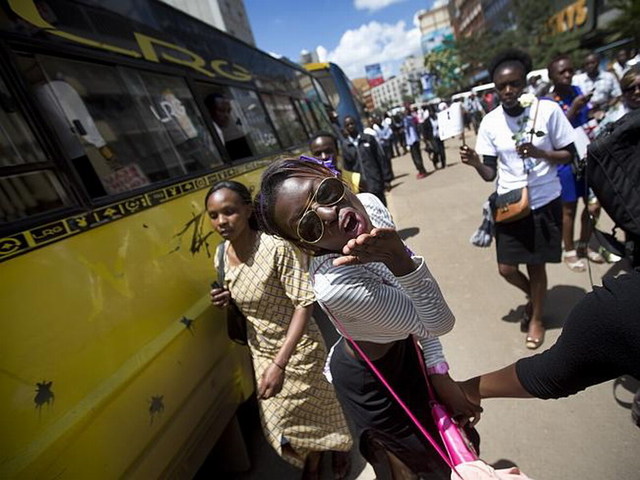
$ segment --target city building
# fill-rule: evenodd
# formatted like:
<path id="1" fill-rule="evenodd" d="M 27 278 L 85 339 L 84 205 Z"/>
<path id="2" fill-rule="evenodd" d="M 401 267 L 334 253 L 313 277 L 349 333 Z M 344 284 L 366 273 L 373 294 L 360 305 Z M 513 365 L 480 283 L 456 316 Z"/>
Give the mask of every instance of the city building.
<path id="1" fill-rule="evenodd" d="M 482 8 L 484 19 L 484 30 L 498 33 L 515 27 L 516 22 L 514 8 L 514 4 L 512 0 L 481 0 Z"/>
<path id="2" fill-rule="evenodd" d="M 253 34 L 246 12 L 243 0 L 224 1 L 220 0 L 160 0 L 182 11 L 249 44 L 255 47 L 255 40 Z"/>
<path id="3" fill-rule="evenodd" d="M 408 55 L 404 60 L 400 67 L 400 72 L 405 75 L 418 74 L 424 72 L 424 60 L 422 56 Z"/>
<path id="4" fill-rule="evenodd" d="M 453 0 L 449 2 L 449 10 L 451 17 L 451 21 L 456 39 L 463 38 L 483 31 L 485 26 L 482 0 Z"/>
<path id="5" fill-rule="evenodd" d="M 410 83 L 404 74 L 391 77 L 383 83 L 371 89 L 373 103 L 376 109 L 384 110 L 403 105 L 406 100 L 413 101 L 413 97 Z"/>
<path id="6" fill-rule="evenodd" d="M 445 4 L 430 10 L 423 10 L 417 13 L 421 35 L 421 43 L 422 51 L 425 55 L 434 50 L 442 49 L 444 41 L 453 39 L 453 33 L 448 6 Z"/>
<path id="7" fill-rule="evenodd" d="M 319 62 L 319 57 L 316 51 L 311 51 L 311 52 L 305 49 L 300 52 L 300 58 L 299 62 L 302 66 L 303 65 L 310 63 L 315 63 Z"/>
<path id="8" fill-rule="evenodd" d="M 355 88 L 358 90 L 362 97 L 364 103 L 365 111 L 370 112 L 374 110 L 375 106 L 372 94 L 372 89 L 367 78 L 361 77 L 363 78 L 356 78 L 351 80 Z"/>

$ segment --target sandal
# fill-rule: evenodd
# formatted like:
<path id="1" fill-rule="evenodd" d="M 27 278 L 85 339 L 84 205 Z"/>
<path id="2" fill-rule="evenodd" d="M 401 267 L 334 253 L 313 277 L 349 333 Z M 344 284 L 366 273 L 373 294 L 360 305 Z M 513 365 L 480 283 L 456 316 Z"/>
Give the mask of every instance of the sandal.
<path id="1" fill-rule="evenodd" d="M 569 251 L 564 251 L 562 255 L 564 263 L 569 267 L 569 269 L 575 272 L 583 272 L 586 270 L 586 266 L 583 260 L 577 256 L 577 250 L 571 250 Z"/>
<path id="2" fill-rule="evenodd" d="M 595 251 L 583 244 L 584 245 L 578 245 L 577 252 L 578 257 L 584 258 L 586 257 L 590 261 L 597 264 L 601 264 L 605 263 L 605 258 L 599 253 Z"/>
<path id="3" fill-rule="evenodd" d="M 538 338 L 527 336 L 525 345 L 527 349 L 534 350 L 540 347 L 544 341 L 544 337 Z"/>
<path id="4" fill-rule="evenodd" d="M 538 348 L 543 344 L 545 335 L 545 330 L 544 326 L 541 326 L 543 332 L 538 336 L 534 336 L 530 334 L 527 335 L 525 344 L 526 348 L 531 349 L 529 350 L 534 350 Z"/>

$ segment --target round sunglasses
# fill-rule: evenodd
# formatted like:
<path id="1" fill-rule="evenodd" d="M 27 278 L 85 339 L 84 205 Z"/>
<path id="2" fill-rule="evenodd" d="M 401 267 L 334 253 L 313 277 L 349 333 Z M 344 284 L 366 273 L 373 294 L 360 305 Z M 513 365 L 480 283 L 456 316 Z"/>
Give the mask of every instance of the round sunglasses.
<path id="1" fill-rule="evenodd" d="M 344 197 L 346 192 L 345 186 L 338 178 L 330 177 L 321 181 L 307 205 L 297 225 L 297 234 L 300 239 L 307 243 L 314 244 L 321 240 L 324 234 L 324 223 L 317 213 L 312 207 L 314 204 L 325 207 L 334 205 L 341 201 Z"/>

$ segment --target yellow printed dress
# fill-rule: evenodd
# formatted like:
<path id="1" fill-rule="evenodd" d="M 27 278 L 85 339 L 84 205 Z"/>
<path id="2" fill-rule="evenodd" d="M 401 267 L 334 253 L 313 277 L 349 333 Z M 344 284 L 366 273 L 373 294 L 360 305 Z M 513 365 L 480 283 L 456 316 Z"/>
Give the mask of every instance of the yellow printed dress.
<path id="1" fill-rule="evenodd" d="M 282 391 L 272 398 L 259 401 L 260 416 L 265 436 L 272 447 L 289 463 L 302 468 L 304 459 L 309 452 L 330 450 L 347 451 L 351 448 L 351 438 L 346 422 L 332 386 L 322 374 L 327 350 L 315 321 L 311 319 L 287 366 Z M 231 268 L 225 260 L 225 283 L 236 303 L 248 319 L 248 338 L 257 384 L 266 368 L 270 365 L 283 343 L 295 308 L 299 306 L 307 306 L 314 302 L 314 294 L 307 275 L 302 269 L 300 258 L 288 242 L 260 232 L 254 254 L 244 263 Z M 288 442 L 300 458 L 290 457 L 281 447 Z"/>

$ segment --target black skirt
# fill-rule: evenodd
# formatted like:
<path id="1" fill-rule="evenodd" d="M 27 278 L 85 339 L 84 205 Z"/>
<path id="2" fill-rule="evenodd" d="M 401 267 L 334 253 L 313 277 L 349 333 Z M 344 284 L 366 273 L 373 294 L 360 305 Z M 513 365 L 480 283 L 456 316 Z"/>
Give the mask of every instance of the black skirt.
<path id="1" fill-rule="evenodd" d="M 548 263 L 559 263 L 561 259 L 562 215 L 562 205 L 560 196 L 541 208 L 534 210 L 527 217 L 511 223 L 496 223 L 495 228 L 497 259 L 498 263 L 510 265 L 526 264 L 533 265 Z"/>
<path id="2" fill-rule="evenodd" d="M 351 422 L 363 457 L 375 467 L 377 461 L 370 447 L 370 439 L 375 438 L 400 459 L 414 472 L 427 479 L 450 479 L 451 470 L 367 365 L 361 358 L 355 358 L 345 347 L 346 339 L 341 339 L 334 349 L 331 359 L 330 368 L 336 393 L 346 416 Z M 392 348 L 381 358 L 372 362 L 433 438 L 439 441 L 439 435 L 429 410 L 427 389 L 423 374 L 418 363 L 418 356 L 410 336 L 405 340 L 396 342 Z M 475 429 L 467 429 L 467 434 L 478 449 L 479 437 Z"/>

